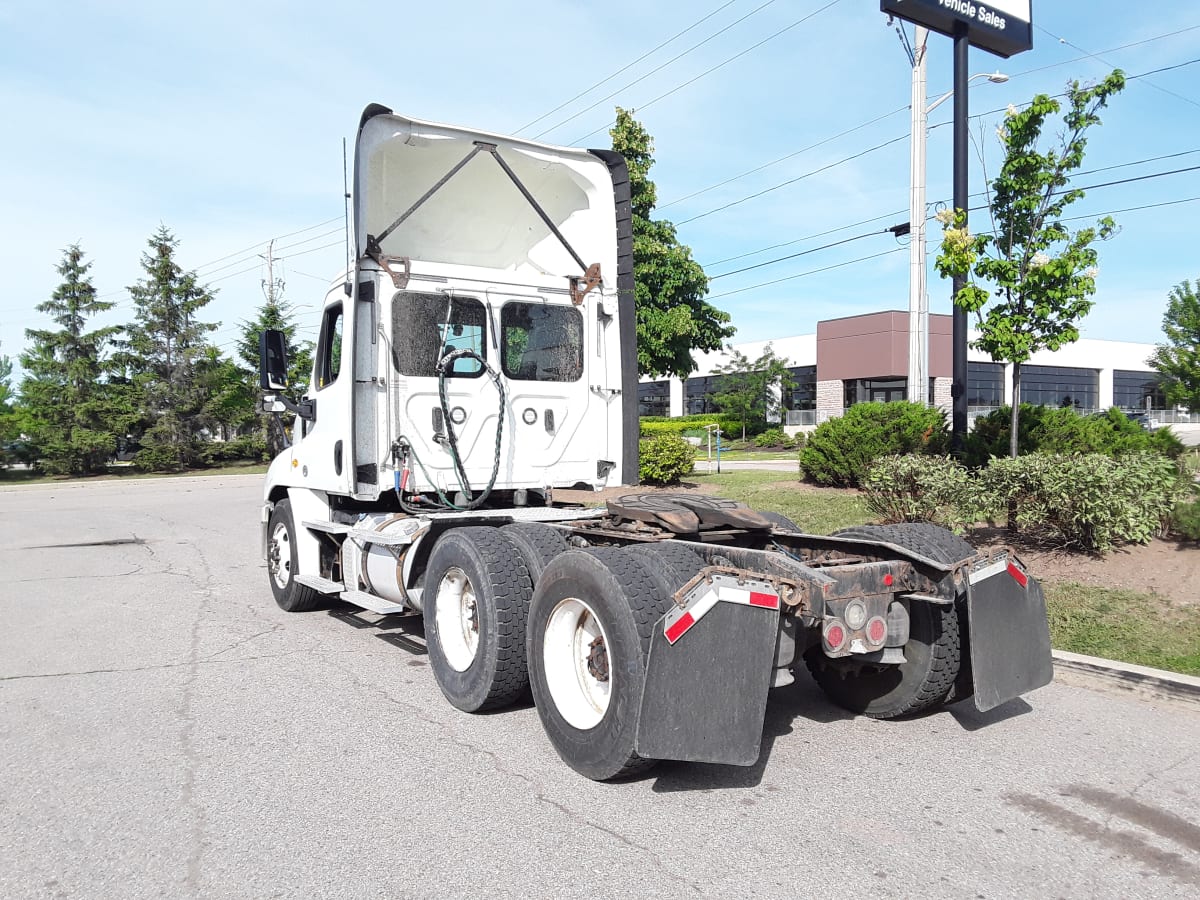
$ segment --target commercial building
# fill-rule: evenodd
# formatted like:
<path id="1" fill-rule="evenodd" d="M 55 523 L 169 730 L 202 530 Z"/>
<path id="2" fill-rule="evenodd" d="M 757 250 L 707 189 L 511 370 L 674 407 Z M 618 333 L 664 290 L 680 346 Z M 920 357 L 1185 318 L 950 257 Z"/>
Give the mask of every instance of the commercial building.
<path id="1" fill-rule="evenodd" d="M 907 395 L 908 349 L 908 312 L 886 311 L 817 322 L 816 333 L 734 345 L 737 350 L 753 361 L 770 342 L 775 354 L 788 362 L 794 384 L 783 399 L 787 425 L 800 427 L 818 424 L 858 402 L 904 400 Z M 1022 401 L 1089 412 L 1116 406 L 1128 411 L 1156 410 L 1159 422 L 1187 421 L 1187 413 L 1167 411 L 1148 361 L 1155 348 L 1152 344 L 1082 339 L 1059 350 L 1038 352 L 1022 368 Z M 721 378 L 712 372 L 729 358 L 726 352 L 699 355 L 699 370 L 687 379 L 644 380 L 638 387 L 641 415 L 679 415 L 715 412 L 712 399 Z M 968 397 L 969 419 L 1011 402 L 1011 365 L 993 362 L 986 354 L 971 348 L 968 357 Z M 930 315 L 928 402 L 949 411 L 951 406 L 952 364 L 951 315 Z"/>

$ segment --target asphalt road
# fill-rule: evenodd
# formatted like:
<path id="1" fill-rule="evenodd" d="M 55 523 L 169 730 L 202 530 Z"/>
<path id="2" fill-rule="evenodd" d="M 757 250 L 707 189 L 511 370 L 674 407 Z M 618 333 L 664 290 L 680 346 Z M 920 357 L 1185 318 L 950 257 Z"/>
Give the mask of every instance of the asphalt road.
<path id="1" fill-rule="evenodd" d="M 0 493 L 0 897 L 338 897 L 1195 897 L 1200 889 L 1200 713 L 1056 683 L 986 716 L 962 705 L 921 719 L 887 724 L 850 716 L 829 705 L 806 677 L 772 696 L 760 764 L 748 769 L 665 763 L 641 780 L 608 786 L 582 780 L 556 758 L 531 706 L 481 717 L 461 714 L 442 701 L 420 649 L 419 635 L 373 615 L 285 614 L 273 604 L 258 551 L 258 477 L 212 478 L 24 488 Z"/>

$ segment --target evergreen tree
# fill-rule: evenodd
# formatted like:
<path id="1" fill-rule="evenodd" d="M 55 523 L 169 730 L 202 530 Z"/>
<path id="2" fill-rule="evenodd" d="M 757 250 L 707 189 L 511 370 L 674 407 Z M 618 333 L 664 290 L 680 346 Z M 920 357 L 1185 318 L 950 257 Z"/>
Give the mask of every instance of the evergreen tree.
<path id="1" fill-rule="evenodd" d="M 213 292 L 199 283 L 194 272 L 185 272 L 174 259 L 179 240 L 163 225 L 146 242 L 150 250 L 141 256 L 145 277 L 128 289 L 136 308 L 135 321 L 127 327 L 126 360 L 132 375 L 146 427 L 141 439 L 143 448 L 134 461 L 139 467 L 156 470 L 180 470 L 197 462 L 199 433 L 204 429 L 205 392 L 198 374 L 206 346 L 205 335 L 219 325 L 201 322 L 196 314 L 213 299 Z"/>
<path id="2" fill-rule="evenodd" d="M 673 223 L 651 218 L 656 204 L 656 187 L 647 175 L 654 162 L 652 138 L 629 111 L 617 107 L 617 122 L 611 132 L 614 150 L 624 155 L 628 166 L 632 198 L 637 339 L 639 373 L 647 376 L 672 375 L 683 378 L 697 368 L 691 356 L 693 350 L 716 351 L 736 330 L 728 324 L 731 316 L 703 300 L 709 283 L 701 266 L 692 258 L 690 248 L 678 241 Z"/>
<path id="3" fill-rule="evenodd" d="M 308 341 L 298 341 L 291 306 L 279 296 L 272 285 L 265 303 L 260 307 L 256 320 L 243 322 L 241 335 L 237 344 L 237 354 L 243 364 L 243 371 L 254 398 L 259 396 L 259 368 L 260 364 L 259 337 L 264 330 L 273 329 L 284 332 L 288 361 L 288 385 L 292 393 L 297 395 L 302 392 L 311 374 L 313 345 Z M 286 435 L 272 424 L 278 421 L 274 415 L 260 415 L 269 455 L 274 458 L 285 446 Z"/>
<path id="4" fill-rule="evenodd" d="M 112 326 L 85 331 L 88 319 L 113 307 L 113 302 L 99 300 L 88 272 L 92 263 L 84 261 L 84 253 L 77 244 L 67 247 L 57 271 L 64 279 L 48 301 L 38 304 L 37 310 L 50 316 L 59 329 L 26 329 L 26 335 L 33 344 L 20 358 L 26 373 L 21 386 L 23 419 L 41 467 L 51 474 L 77 474 L 103 472 L 131 420 L 133 411 L 119 385 L 105 377 L 110 371 L 105 351 L 121 328 Z"/>

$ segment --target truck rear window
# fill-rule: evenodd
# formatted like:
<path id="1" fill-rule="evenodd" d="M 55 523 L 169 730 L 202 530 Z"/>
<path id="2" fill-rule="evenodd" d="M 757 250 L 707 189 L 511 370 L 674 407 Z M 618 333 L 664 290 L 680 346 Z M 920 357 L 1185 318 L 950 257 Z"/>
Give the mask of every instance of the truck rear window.
<path id="1" fill-rule="evenodd" d="M 440 294 L 406 293 L 397 294 L 393 306 L 392 337 L 393 364 L 401 374 L 409 376 L 437 376 L 437 361 L 454 350 L 467 349 L 485 357 L 487 316 L 483 304 L 474 298 Z M 484 371 L 478 361 L 469 357 L 456 360 L 448 374 L 453 377 L 478 377 Z"/>
<path id="2" fill-rule="evenodd" d="M 567 382 L 580 380 L 583 372 L 583 319 L 579 311 L 573 307 L 548 305 L 540 303 L 508 302 L 501 309 L 501 344 L 502 368 L 508 378 L 518 380 Z"/>

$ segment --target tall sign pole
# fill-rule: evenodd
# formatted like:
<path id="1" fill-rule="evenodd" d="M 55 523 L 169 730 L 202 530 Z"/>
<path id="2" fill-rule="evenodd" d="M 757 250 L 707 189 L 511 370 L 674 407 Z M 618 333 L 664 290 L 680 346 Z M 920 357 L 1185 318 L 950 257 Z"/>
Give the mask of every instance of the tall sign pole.
<path id="1" fill-rule="evenodd" d="M 912 99 L 911 109 L 912 125 L 910 163 L 910 267 L 908 385 L 908 401 L 928 405 L 927 387 L 929 375 L 928 358 L 928 298 L 926 290 L 926 245 L 925 235 L 926 201 L 925 167 L 927 124 L 926 93 L 926 52 L 928 32 L 924 27 L 916 26 L 913 48 Z"/>
<path id="2" fill-rule="evenodd" d="M 881 11 L 953 38 L 953 206 L 965 213 L 969 207 L 967 110 L 968 48 L 974 46 L 1005 58 L 1032 48 L 1032 0 L 989 0 L 985 3 L 974 0 L 880 0 Z M 952 426 L 953 447 L 958 451 L 962 448 L 967 428 L 967 315 L 955 305 L 953 309 Z M 954 278 L 952 298 L 956 297 L 963 286 L 963 279 Z M 910 349 L 910 381 L 915 377 Z M 914 75 L 914 106 L 918 100 Z M 915 212 L 909 230 L 915 225 Z M 910 382 L 910 397 L 914 387 Z"/>
<path id="3" fill-rule="evenodd" d="M 968 151 L 968 59 L 969 41 L 966 24 L 960 24 L 956 27 L 953 42 L 953 207 L 966 215 L 969 205 Z M 956 452 L 963 451 L 967 427 L 967 371 L 968 323 L 966 311 L 954 304 L 952 308 L 952 449 Z M 952 282 L 952 303 L 966 283 L 962 277 L 956 275 Z"/>

